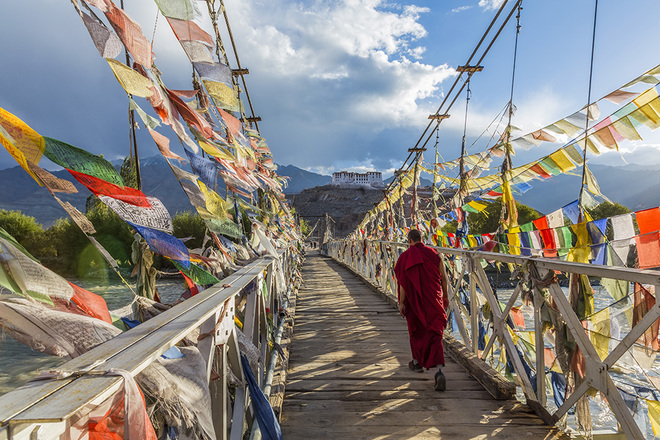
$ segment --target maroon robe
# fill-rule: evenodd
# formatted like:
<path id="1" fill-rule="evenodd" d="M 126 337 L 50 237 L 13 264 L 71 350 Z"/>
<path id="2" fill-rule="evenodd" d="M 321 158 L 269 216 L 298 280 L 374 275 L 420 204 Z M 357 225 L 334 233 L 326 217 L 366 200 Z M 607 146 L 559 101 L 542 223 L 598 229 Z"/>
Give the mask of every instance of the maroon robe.
<path id="1" fill-rule="evenodd" d="M 447 322 L 447 318 L 443 302 L 443 296 L 440 271 L 439 266 L 440 258 L 435 250 L 426 246 L 422 243 L 417 243 L 401 254 L 395 266 L 395 273 L 399 284 L 405 291 L 404 311 L 408 326 L 412 356 L 423 368 L 430 368 L 445 364 L 442 342 L 443 335 Z"/>

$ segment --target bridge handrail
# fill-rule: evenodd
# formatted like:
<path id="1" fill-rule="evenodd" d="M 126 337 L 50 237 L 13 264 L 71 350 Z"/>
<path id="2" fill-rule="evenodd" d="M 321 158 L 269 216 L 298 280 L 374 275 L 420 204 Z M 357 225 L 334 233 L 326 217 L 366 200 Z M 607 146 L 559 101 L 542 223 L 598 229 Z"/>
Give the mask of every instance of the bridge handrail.
<path id="1" fill-rule="evenodd" d="M 261 351 L 263 361 L 257 375 L 261 388 L 265 377 L 264 364 L 269 353 L 266 308 L 272 309 L 275 327 L 277 326 L 278 294 L 275 279 L 275 270 L 282 270 L 286 283 L 291 283 L 295 275 L 295 251 L 290 247 L 279 252 L 279 260 L 266 256 L 257 259 L 215 285 L 134 328 L 115 337 L 57 368 L 58 371 L 80 371 L 101 373 L 113 368 L 129 371 L 134 378 L 151 363 L 197 328 L 203 333 L 210 332 L 211 336 L 200 341 L 198 347 L 207 364 L 207 379 L 209 379 L 217 345 L 223 345 L 223 352 L 220 361 L 229 359 L 232 370 L 239 379 L 243 379 L 237 342 L 234 332 L 234 301 L 229 301 L 257 280 L 256 287 L 248 292 L 243 331 Z M 92 408 L 101 404 L 120 390 L 123 378 L 115 376 L 81 374 L 60 380 L 34 382 L 0 397 L 0 439 L 31 439 L 35 432 L 48 433 L 46 438 L 56 438 L 70 428 L 73 418 L 77 420 Z M 230 438 L 235 439 L 243 438 L 243 422 L 248 406 L 248 396 L 236 397 L 233 413 L 234 421 L 231 434 L 226 412 L 215 427 L 218 439 Z M 226 377 L 222 374 L 222 387 L 226 396 Z M 229 308 L 220 316 L 226 303 Z M 267 286 L 264 296 L 263 283 Z"/>
<path id="2" fill-rule="evenodd" d="M 466 347 L 486 361 L 495 348 L 495 341 L 500 343 L 500 350 L 505 350 L 515 370 L 515 377 L 530 407 L 548 424 L 565 423 L 568 412 L 592 387 L 607 397 L 607 402 L 623 432 L 630 439 L 641 439 L 645 438 L 612 379 L 609 370 L 660 317 L 660 301 L 656 301 L 654 306 L 625 334 L 616 346 L 601 359 L 585 328 L 575 312 L 567 296 L 559 285 L 553 271 L 568 273 L 571 280 L 576 276 L 582 275 L 654 285 L 660 293 L 660 271 L 596 265 L 479 251 L 431 246 L 441 254 L 454 256 L 462 262 L 451 270 L 449 286 L 450 310 L 454 315 L 461 338 Z M 546 399 L 545 334 L 542 330 L 541 308 L 548 305 L 550 299 L 563 320 L 567 331 L 571 334 L 585 359 L 585 371 L 583 379 L 576 382 L 574 390 L 554 412 L 548 411 Z M 388 294 L 397 297 L 397 285 L 393 270 L 396 260 L 407 244 L 372 240 L 339 240 L 326 243 L 327 255 L 348 266 Z M 544 373 L 536 375 L 536 392 L 525 369 L 524 361 L 513 339 L 514 330 L 509 321 L 509 314 L 526 285 L 531 285 L 533 300 L 535 360 L 530 354 L 532 371 L 539 365 Z M 490 284 L 481 263 L 485 261 L 507 263 L 521 270 L 522 276 L 514 280 L 515 290 L 503 309 Z M 483 295 L 492 313 L 490 339 L 483 350 L 479 350 L 479 318 L 481 307 L 478 291 Z M 458 292 L 461 288 L 468 298 L 470 312 L 459 300 Z M 573 372 L 562 367 L 562 373 L 566 375 Z"/>

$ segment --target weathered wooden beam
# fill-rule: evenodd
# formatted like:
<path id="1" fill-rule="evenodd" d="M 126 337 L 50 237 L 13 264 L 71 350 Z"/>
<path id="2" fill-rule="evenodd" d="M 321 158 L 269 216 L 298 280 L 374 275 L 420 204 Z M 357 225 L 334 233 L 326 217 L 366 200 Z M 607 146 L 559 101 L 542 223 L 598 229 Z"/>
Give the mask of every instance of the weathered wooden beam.
<path id="1" fill-rule="evenodd" d="M 463 66 L 458 66 L 456 69 L 457 72 L 461 72 L 462 73 L 466 72 L 471 73 L 479 72 L 483 71 L 483 66 L 474 66 L 467 65 Z"/>
<path id="2" fill-rule="evenodd" d="M 431 120 L 438 120 L 438 121 L 446 119 L 450 117 L 450 114 L 446 114 L 446 113 L 444 114 L 432 114 L 428 116 L 428 119 Z"/>
<path id="3" fill-rule="evenodd" d="M 249 69 L 245 68 L 240 68 L 242 69 L 232 69 L 232 75 L 236 77 L 238 76 L 245 75 L 249 74 Z"/>
<path id="4" fill-rule="evenodd" d="M 516 388 L 516 384 L 508 380 L 490 366 L 469 350 L 462 344 L 450 335 L 445 333 L 443 341 L 443 346 L 455 361 L 458 363 L 474 378 L 497 400 L 507 400 L 515 398 Z"/>

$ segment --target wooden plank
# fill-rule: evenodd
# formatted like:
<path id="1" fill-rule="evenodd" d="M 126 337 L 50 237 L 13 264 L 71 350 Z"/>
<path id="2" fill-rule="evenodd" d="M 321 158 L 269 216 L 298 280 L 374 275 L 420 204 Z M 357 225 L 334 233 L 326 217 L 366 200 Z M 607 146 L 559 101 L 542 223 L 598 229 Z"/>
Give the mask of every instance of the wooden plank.
<path id="1" fill-rule="evenodd" d="M 299 290 L 295 324 L 281 425 L 284 437 L 288 439 L 326 438 L 359 439 L 437 438 L 441 436 L 460 438 L 569 438 L 555 428 L 542 425 L 542 421 L 526 406 L 511 400 L 496 401 L 450 357 L 446 359 L 447 390 L 440 393 L 433 389 L 434 370 L 416 373 L 407 368 L 411 356 L 405 320 L 397 315 L 373 313 L 383 308 L 373 301 L 374 291 L 346 281 L 347 276 L 336 262 L 310 256 L 304 265 L 305 286 Z M 324 270 L 334 276 L 319 276 Z"/>
<path id="2" fill-rule="evenodd" d="M 516 387 L 514 383 L 507 380 L 477 356 L 449 335 L 444 335 L 444 346 L 447 351 L 453 358 L 457 362 L 489 392 L 494 399 L 501 400 L 513 399 L 515 397 Z"/>

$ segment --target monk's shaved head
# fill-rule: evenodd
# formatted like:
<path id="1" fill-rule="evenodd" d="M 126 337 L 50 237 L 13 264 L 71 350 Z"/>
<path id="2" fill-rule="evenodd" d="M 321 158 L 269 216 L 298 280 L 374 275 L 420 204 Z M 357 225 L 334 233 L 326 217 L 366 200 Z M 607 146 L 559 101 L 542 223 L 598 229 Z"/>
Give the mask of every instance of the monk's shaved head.
<path id="1" fill-rule="evenodd" d="M 421 242 L 421 235 L 419 231 L 415 229 L 411 229 L 408 234 L 408 240 L 409 240 L 414 243 Z"/>

